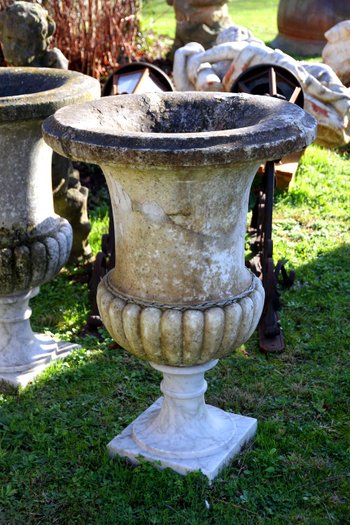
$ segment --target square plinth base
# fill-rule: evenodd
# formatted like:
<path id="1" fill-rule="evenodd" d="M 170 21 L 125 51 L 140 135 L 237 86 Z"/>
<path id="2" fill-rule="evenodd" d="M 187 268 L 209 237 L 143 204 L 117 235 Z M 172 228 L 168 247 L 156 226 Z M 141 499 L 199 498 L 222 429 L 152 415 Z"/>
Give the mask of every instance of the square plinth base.
<path id="1" fill-rule="evenodd" d="M 234 420 L 236 425 L 236 430 L 229 445 L 219 452 L 209 456 L 187 459 L 183 459 L 167 457 L 165 458 L 153 454 L 140 448 L 132 438 L 133 425 L 142 416 L 140 416 L 111 441 L 107 447 L 111 457 L 117 456 L 126 457 L 134 464 L 139 464 L 138 457 L 141 457 L 151 462 L 155 462 L 161 468 L 170 468 L 180 474 L 184 475 L 190 472 L 199 470 L 211 480 L 215 478 L 221 469 L 229 463 L 231 459 L 239 453 L 244 445 L 246 443 L 254 437 L 257 427 L 257 420 L 252 418 L 235 414 L 230 414 Z M 160 408 L 164 398 L 159 398 L 156 402 L 147 409 L 144 414 Z"/>

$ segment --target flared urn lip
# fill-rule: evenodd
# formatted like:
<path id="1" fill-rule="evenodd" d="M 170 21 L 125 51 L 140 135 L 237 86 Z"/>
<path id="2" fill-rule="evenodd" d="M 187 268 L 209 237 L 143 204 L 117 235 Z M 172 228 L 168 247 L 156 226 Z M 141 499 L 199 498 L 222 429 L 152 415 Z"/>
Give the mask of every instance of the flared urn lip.
<path id="1" fill-rule="evenodd" d="M 100 97 L 100 83 L 93 78 L 74 71 L 50 68 L 26 67 L 0 67 L 0 123 L 19 120 L 42 119 L 52 114 L 63 106 L 94 99 Z"/>
<path id="2" fill-rule="evenodd" d="M 119 164 L 178 165 L 199 165 L 225 164 L 242 161 L 275 160 L 294 151 L 301 151 L 314 140 L 316 133 L 316 120 L 297 106 L 285 101 L 269 97 L 243 94 L 203 92 L 164 92 L 115 96 L 61 109 L 43 123 L 43 132 L 46 142 L 57 152 L 70 158 L 101 164 L 115 163 Z"/>

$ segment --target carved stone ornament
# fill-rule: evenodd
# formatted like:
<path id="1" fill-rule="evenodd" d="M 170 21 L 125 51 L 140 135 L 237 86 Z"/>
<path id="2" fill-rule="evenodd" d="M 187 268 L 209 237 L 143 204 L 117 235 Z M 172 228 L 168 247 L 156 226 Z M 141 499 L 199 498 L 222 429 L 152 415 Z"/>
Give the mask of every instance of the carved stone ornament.
<path id="1" fill-rule="evenodd" d="M 249 338 L 258 323 L 265 297 L 261 282 L 248 271 L 244 262 L 245 230 L 250 185 L 261 161 L 283 157 L 287 152 L 301 150 L 314 139 L 316 121 L 294 105 L 266 97 L 213 93 L 175 93 L 118 96 L 61 110 L 44 122 L 44 139 L 60 154 L 100 165 L 105 173 L 112 203 L 115 229 L 116 264 L 99 285 L 98 302 L 101 316 L 112 337 L 124 348 L 150 363 L 165 376 L 161 388 L 164 395 L 109 445 L 110 453 L 129 457 L 134 462 L 139 454 L 182 473 L 199 468 L 211 479 L 255 432 L 257 420 L 227 413 L 204 403 L 205 382 L 202 375 L 216 364 L 216 359 L 230 353 Z"/>
<path id="2" fill-rule="evenodd" d="M 58 48 L 49 48 L 56 26 L 55 22 L 44 8 L 40 4 L 31 2 L 21 1 L 16 1 L 0 12 L 0 39 L 4 56 L 8 64 L 14 66 L 47 67 L 61 69 L 68 69 L 68 60 Z"/>
<path id="3" fill-rule="evenodd" d="M 25 385 L 53 359 L 64 355 L 72 345 L 59 345 L 47 337 L 32 333 L 29 320 L 31 313 L 28 303 L 29 299 L 38 293 L 38 286 L 52 279 L 68 260 L 72 242 L 72 231 L 68 222 L 54 213 L 51 183 L 51 150 L 42 139 L 41 124 L 46 117 L 65 105 L 99 97 L 99 83 L 95 80 L 75 72 L 42 68 L 0 68 L 0 141 L 1 161 L 0 180 L 2 189 L 0 195 L 0 378 L 11 383 Z"/>
<path id="4" fill-rule="evenodd" d="M 325 34 L 327 41 L 327 43 L 323 49 L 322 54 L 323 61 L 334 70 L 334 71 L 345 86 L 350 87 L 350 20 L 346 20 L 337 24 L 328 30 Z"/>
<path id="5" fill-rule="evenodd" d="M 232 23 L 229 14 L 227 4 L 227 0 L 167 0 L 168 4 L 173 6 L 175 12 L 176 24 L 176 30 L 174 42 L 174 50 L 192 41 L 198 41 L 206 48 L 210 47 L 214 42 L 219 32 Z"/>
<path id="6" fill-rule="evenodd" d="M 0 12 L 0 40 L 4 57 L 9 66 L 46 67 L 61 69 L 68 69 L 68 60 L 58 48 L 50 48 L 56 25 L 46 9 L 37 3 L 22 1 L 16 1 Z M 73 230 L 73 238 L 70 261 L 89 260 L 92 256 L 91 248 L 88 242 L 88 237 L 91 227 L 88 218 L 87 206 L 88 200 L 88 189 L 80 184 L 78 171 L 73 169 L 72 163 L 54 153 L 52 161 L 52 175 L 54 206 L 56 213 L 68 220 Z"/>
<path id="7" fill-rule="evenodd" d="M 224 357 L 249 339 L 259 320 L 264 300 L 264 294 L 260 280 L 252 274 L 250 286 L 240 294 L 222 301 L 211 301 L 200 304 L 194 304 L 192 308 L 187 304 L 168 304 L 150 303 L 120 294 L 110 282 L 110 276 L 106 277 L 99 286 L 97 299 L 101 316 L 110 334 L 124 348 L 139 357 L 156 363 L 177 366 L 191 366 L 208 362 L 212 358 Z"/>
<path id="8" fill-rule="evenodd" d="M 350 95 L 348 90 L 329 66 L 321 63 L 314 63 L 300 62 L 278 49 L 273 49 L 260 42 L 247 34 L 227 29 L 220 33 L 214 46 L 206 51 L 200 43 L 192 42 L 177 50 L 175 54 L 173 76 L 176 89 L 180 91 L 230 91 L 234 83 L 241 73 L 252 67 L 260 64 L 280 66 L 290 71 L 299 81 L 304 93 L 304 109 L 317 119 L 318 125 L 317 137 L 316 142 L 322 146 L 331 147 L 337 147 L 346 144 L 350 141 Z"/>

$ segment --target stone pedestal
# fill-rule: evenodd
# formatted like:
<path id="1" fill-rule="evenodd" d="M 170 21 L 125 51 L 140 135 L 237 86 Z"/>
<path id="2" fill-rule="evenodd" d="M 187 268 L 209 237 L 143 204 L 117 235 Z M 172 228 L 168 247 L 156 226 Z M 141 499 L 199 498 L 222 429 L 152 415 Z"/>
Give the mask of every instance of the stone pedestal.
<path id="1" fill-rule="evenodd" d="M 112 97 L 78 107 L 62 109 L 46 121 L 43 128 L 45 139 L 57 152 L 75 159 L 99 164 L 105 173 L 113 207 L 116 253 L 115 266 L 99 284 L 97 299 L 101 317 L 111 335 L 123 348 L 148 361 L 165 375 L 161 387 L 164 395 L 108 446 L 111 454 L 120 454 L 134 461 L 140 455 L 182 473 L 199 468 L 211 479 L 255 432 L 256 420 L 228 413 L 204 403 L 206 384 L 202 375 L 215 364 L 215 360 L 229 354 L 248 339 L 258 323 L 264 300 L 264 293 L 260 280 L 248 271 L 244 262 L 246 219 L 250 186 L 261 161 L 280 158 L 290 151 L 300 151 L 315 137 L 315 121 L 296 106 L 273 98 L 215 93 L 163 93 Z"/>
<path id="2" fill-rule="evenodd" d="M 108 449 L 111 456 L 118 455 L 128 457 L 133 463 L 137 463 L 139 455 L 159 464 L 163 467 L 169 467 L 181 474 L 199 470 L 211 480 L 217 475 L 220 469 L 228 463 L 231 458 L 239 452 L 244 444 L 254 436 L 257 426 L 257 419 L 226 412 L 218 408 L 205 404 L 204 395 L 208 385 L 204 378 L 204 373 L 217 365 L 217 359 L 202 365 L 182 368 L 151 364 L 156 369 L 162 372 L 164 377 L 160 387 L 164 397 L 159 399 L 152 405 L 119 435 L 109 443 Z"/>
<path id="3" fill-rule="evenodd" d="M 72 231 L 69 223 L 54 213 L 51 183 L 51 163 L 52 151 L 43 140 L 41 132 L 42 120 L 64 105 L 95 98 L 99 95 L 99 83 L 95 80 L 75 72 L 41 68 L 0 68 L 0 144 L 1 160 L 0 183 L 1 187 L 0 198 L 0 379 L 23 386 L 54 359 L 64 356 L 69 346 L 65 343 L 62 347 L 47 337 L 33 334 L 29 320 L 31 312 L 28 303 L 30 298 L 38 293 L 38 287 L 53 278 L 67 261 L 72 243 Z"/>

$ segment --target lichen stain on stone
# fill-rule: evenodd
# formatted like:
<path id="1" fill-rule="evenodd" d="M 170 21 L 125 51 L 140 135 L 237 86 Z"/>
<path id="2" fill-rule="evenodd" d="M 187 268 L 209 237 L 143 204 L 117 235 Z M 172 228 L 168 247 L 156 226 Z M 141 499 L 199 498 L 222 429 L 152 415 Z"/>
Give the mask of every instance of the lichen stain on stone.
<path id="1" fill-rule="evenodd" d="M 15 225 L 10 228 L 4 227 L 0 227 L 0 248 L 10 247 L 18 245 L 24 242 L 28 237 L 27 233 L 22 226 L 18 225 L 19 226 Z"/>

